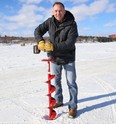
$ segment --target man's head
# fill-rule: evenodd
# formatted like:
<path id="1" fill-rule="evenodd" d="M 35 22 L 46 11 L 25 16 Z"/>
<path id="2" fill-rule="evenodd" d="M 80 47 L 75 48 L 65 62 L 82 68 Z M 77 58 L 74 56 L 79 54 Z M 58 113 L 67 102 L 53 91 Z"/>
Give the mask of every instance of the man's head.
<path id="1" fill-rule="evenodd" d="M 55 18 L 60 22 L 62 22 L 63 19 L 66 12 L 65 9 L 64 5 L 60 2 L 55 2 L 53 5 L 52 12 Z"/>

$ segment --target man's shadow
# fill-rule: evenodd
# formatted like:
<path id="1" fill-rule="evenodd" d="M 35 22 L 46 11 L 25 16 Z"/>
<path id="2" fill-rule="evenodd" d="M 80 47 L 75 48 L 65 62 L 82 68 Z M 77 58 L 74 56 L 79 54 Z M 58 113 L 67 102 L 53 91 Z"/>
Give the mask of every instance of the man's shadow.
<path id="1" fill-rule="evenodd" d="M 77 117 L 86 112 L 92 111 L 92 110 L 101 108 L 105 107 L 109 105 L 116 104 L 116 97 L 115 98 L 115 99 L 110 100 L 102 102 L 103 103 L 100 103 L 90 106 L 80 109 L 77 111 Z M 89 97 L 78 100 L 78 104 L 83 102 L 95 100 L 106 97 L 116 96 L 116 94 L 116 92 L 112 92 L 112 93 L 100 95 Z"/>
<path id="2" fill-rule="evenodd" d="M 92 111 L 92 110 L 101 108 L 105 107 L 109 105 L 116 104 L 116 97 L 115 98 L 115 99 L 105 101 L 101 103 L 100 103 L 90 106 L 80 109 L 77 109 L 77 118 L 82 114 L 84 114 L 86 112 Z M 116 92 L 112 92 L 112 93 L 105 94 L 94 96 L 81 99 L 79 99 L 77 104 L 79 104 L 83 102 L 95 100 L 106 97 L 116 96 L 116 94 Z M 59 113 L 57 116 L 57 118 L 61 116 L 62 114 L 66 114 L 68 112 L 61 112 L 63 113 Z M 68 102 L 63 105 L 64 106 L 68 106 Z"/>

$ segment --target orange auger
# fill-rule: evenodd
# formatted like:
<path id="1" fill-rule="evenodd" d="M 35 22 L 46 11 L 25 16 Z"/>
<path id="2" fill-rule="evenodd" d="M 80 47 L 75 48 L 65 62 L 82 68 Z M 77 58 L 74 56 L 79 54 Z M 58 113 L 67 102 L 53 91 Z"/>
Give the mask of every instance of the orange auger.
<path id="1" fill-rule="evenodd" d="M 48 62 L 48 80 L 46 82 L 48 85 L 48 94 L 47 95 L 49 99 L 48 98 L 49 102 L 49 108 L 48 106 L 49 112 L 49 119 L 51 120 L 55 119 L 56 115 L 56 111 L 52 109 L 54 108 L 52 107 L 56 104 L 56 100 L 53 98 L 51 94 L 55 91 L 56 88 L 52 85 L 51 86 L 51 81 L 55 76 L 56 75 L 51 75 L 50 72 L 50 62 L 55 61 L 52 59 L 45 59 L 41 60 L 44 62 Z"/>

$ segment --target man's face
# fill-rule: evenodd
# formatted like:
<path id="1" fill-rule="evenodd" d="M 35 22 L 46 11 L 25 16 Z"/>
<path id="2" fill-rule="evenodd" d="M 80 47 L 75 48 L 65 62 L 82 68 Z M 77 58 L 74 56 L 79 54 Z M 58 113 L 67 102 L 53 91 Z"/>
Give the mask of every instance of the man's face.
<path id="1" fill-rule="evenodd" d="M 65 10 L 60 4 L 56 4 L 53 8 L 52 12 L 55 18 L 60 22 L 62 22 L 63 19 L 65 14 Z"/>

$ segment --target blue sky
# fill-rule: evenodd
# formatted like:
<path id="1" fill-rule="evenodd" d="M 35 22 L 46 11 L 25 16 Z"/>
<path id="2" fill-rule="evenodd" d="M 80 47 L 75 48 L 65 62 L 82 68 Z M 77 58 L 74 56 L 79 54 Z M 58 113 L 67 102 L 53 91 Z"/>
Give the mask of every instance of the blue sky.
<path id="1" fill-rule="evenodd" d="M 41 23 L 48 18 L 52 16 L 52 11 L 51 13 L 52 4 L 57 0 L 0 0 L 0 35 L 2 36 L 6 35 L 13 36 L 30 36 L 30 37 L 34 36 L 33 33 L 35 28 Z M 65 8 L 73 13 L 75 17 L 75 21 L 77 22 L 79 35 L 98 36 L 107 36 L 111 34 L 116 34 L 116 0 L 58 0 L 61 1 L 65 6 Z"/>

